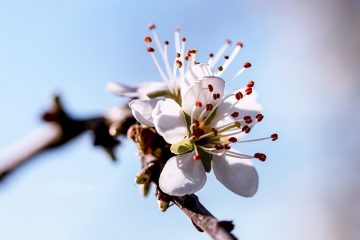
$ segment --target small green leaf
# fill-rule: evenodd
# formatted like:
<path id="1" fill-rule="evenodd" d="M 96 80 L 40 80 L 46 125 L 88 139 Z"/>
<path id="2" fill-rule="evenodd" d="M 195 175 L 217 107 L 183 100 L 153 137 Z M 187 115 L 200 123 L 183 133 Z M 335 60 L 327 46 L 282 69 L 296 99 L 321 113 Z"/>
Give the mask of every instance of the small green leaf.
<path id="1" fill-rule="evenodd" d="M 211 165 L 212 155 L 206 152 L 200 148 L 198 148 L 198 151 L 201 158 L 202 163 L 206 172 L 210 172 L 211 170 Z"/>
<path id="2" fill-rule="evenodd" d="M 186 138 L 181 141 L 175 144 L 172 144 L 170 149 L 172 153 L 177 154 L 177 155 L 186 153 L 193 150 L 193 145 L 189 138 Z"/>

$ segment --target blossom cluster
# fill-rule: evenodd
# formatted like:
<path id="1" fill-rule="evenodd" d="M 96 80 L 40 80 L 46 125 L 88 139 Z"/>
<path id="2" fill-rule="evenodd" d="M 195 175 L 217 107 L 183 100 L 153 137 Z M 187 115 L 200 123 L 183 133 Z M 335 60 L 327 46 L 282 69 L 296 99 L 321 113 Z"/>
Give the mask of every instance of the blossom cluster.
<path id="1" fill-rule="evenodd" d="M 133 114 L 137 121 L 156 130 L 171 146 L 171 151 L 174 155 L 167 162 L 160 175 L 159 186 L 163 192 L 173 196 L 182 196 L 193 193 L 199 190 L 205 185 L 207 178 L 206 174 L 213 170 L 216 177 L 223 185 L 236 194 L 246 197 L 251 197 L 256 193 L 258 186 L 258 175 L 252 161 L 256 159 L 265 161 L 266 155 L 262 153 L 248 155 L 235 150 L 233 146 L 242 143 L 268 139 L 275 141 L 278 137 L 276 133 L 262 139 L 240 140 L 249 133 L 256 123 L 261 122 L 263 118 L 261 105 L 257 101 L 257 94 L 253 88 L 255 82 L 249 81 L 245 86 L 225 94 L 226 81 L 221 77 L 244 46 L 241 42 L 236 43 L 230 55 L 225 55 L 226 50 L 231 46 L 231 41 L 226 40 L 223 46 L 214 54 L 209 54 L 209 60 L 205 63 L 196 61 L 197 49 L 186 49 L 186 38 L 180 36 L 180 30 L 176 28 L 174 36 L 175 53 L 172 62 L 168 61 L 169 40 L 161 44 L 154 25 L 152 23 L 149 27 L 152 36 L 147 36 L 143 39 L 147 45 L 147 51 L 151 56 L 164 82 L 144 83 L 134 87 L 113 83 L 108 84 L 108 88 L 119 95 L 135 98 L 129 104 Z M 228 81 L 239 77 L 242 72 L 251 67 L 251 63 L 246 62 L 239 69 Z M 223 57 L 224 61 L 222 65 L 216 65 Z"/>

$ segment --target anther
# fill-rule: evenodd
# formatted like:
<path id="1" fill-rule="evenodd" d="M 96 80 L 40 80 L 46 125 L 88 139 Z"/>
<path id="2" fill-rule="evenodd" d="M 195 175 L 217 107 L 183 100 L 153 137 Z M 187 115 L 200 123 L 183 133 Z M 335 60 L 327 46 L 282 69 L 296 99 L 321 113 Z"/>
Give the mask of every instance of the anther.
<path id="1" fill-rule="evenodd" d="M 231 148 L 230 145 L 226 144 L 224 144 L 224 148 L 225 150 L 229 150 Z"/>
<path id="2" fill-rule="evenodd" d="M 236 143 L 237 142 L 237 138 L 233 137 L 231 137 L 227 140 L 231 143 Z"/>
<path id="3" fill-rule="evenodd" d="M 152 30 L 156 28 L 156 25 L 154 24 L 149 24 L 148 28 L 150 29 L 148 30 Z"/>
<path id="4" fill-rule="evenodd" d="M 221 67 L 220 65 L 218 68 L 218 71 L 222 71 L 223 69 L 222 65 Z"/>
<path id="5" fill-rule="evenodd" d="M 224 40 L 226 41 L 226 43 L 230 45 L 232 42 L 232 41 L 228 39 Z"/>
<path id="6" fill-rule="evenodd" d="M 170 44 L 169 41 L 166 40 L 164 43 L 165 45 L 169 45 Z"/>
<path id="7" fill-rule="evenodd" d="M 218 93 L 214 93 L 213 95 L 213 99 L 216 100 L 220 98 L 220 94 Z"/>
<path id="8" fill-rule="evenodd" d="M 155 51 L 154 48 L 150 47 L 148 47 L 147 50 L 147 52 L 154 52 Z"/>
<path id="9" fill-rule="evenodd" d="M 252 120 L 251 116 L 246 116 L 242 119 L 244 119 L 245 123 L 249 124 L 253 121 Z"/>
<path id="10" fill-rule="evenodd" d="M 252 93 L 252 87 L 251 89 L 250 87 L 246 89 L 245 92 L 248 96 L 249 95 Z"/>
<path id="11" fill-rule="evenodd" d="M 247 83 L 247 87 L 250 88 L 254 87 L 254 81 L 250 81 Z"/>
<path id="12" fill-rule="evenodd" d="M 216 150 L 221 150 L 225 148 L 221 145 L 219 144 L 216 144 L 215 147 Z"/>
<path id="13" fill-rule="evenodd" d="M 213 92 L 213 87 L 210 83 L 208 86 L 209 92 Z"/>
<path id="14" fill-rule="evenodd" d="M 234 118 L 237 118 L 239 116 L 239 112 L 234 112 L 230 115 Z"/>
<path id="15" fill-rule="evenodd" d="M 228 60 L 229 58 L 228 54 L 227 56 L 226 54 L 224 57 L 225 60 Z"/>
<path id="16" fill-rule="evenodd" d="M 181 54 L 180 53 L 176 53 L 176 57 L 179 58 L 180 58 Z"/>
<path id="17" fill-rule="evenodd" d="M 185 61 L 188 61 L 189 60 L 189 56 L 187 54 L 184 58 Z"/>
<path id="18" fill-rule="evenodd" d="M 253 65 L 249 62 L 247 62 L 243 64 L 243 67 L 245 68 L 249 68 Z"/>
<path id="19" fill-rule="evenodd" d="M 206 104 L 206 111 L 211 111 L 213 109 L 213 105 L 211 104 Z"/>
<path id="20" fill-rule="evenodd" d="M 211 128 L 211 130 L 214 134 L 215 136 L 216 134 L 217 136 L 218 132 L 215 128 Z"/>
<path id="21" fill-rule="evenodd" d="M 261 114 L 257 114 L 256 117 L 257 121 L 260 122 L 263 120 L 264 116 Z"/>
<path id="22" fill-rule="evenodd" d="M 262 153 L 255 153 L 254 156 L 254 158 L 260 159 L 259 160 L 264 162 L 266 159 L 266 155 Z"/>
<path id="23" fill-rule="evenodd" d="M 250 128 L 249 126 L 245 125 L 242 129 L 243 132 L 248 133 L 249 133 L 251 129 Z"/>
<path id="24" fill-rule="evenodd" d="M 278 134 L 273 134 L 271 135 L 272 141 L 276 141 L 278 138 Z"/>
<path id="25" fill-rule="evenodd" d="M 152 40 L 150 36 L 146 36 L 145 38 L 144 36 L 144 41 L 147 43 L 151 43 L 152 41 Z"/>
<path id="26" fill-rule="evenodd" d="M 220 100 L 220 95 L 221 97 L 220 93 L 217 93 L 216 95 L 218 100 L 219 98 Z"/>
<path id="27" fill-rule="evenodd" d="M 213 52 L 212 54 L 211 52 L 209 55 L 210 58 L 213 58 L 214 56 Z"/>
<path id="28" fill-rule="evenodd" d="M 235 96 L 237 100 L 239 100 L 243 98 L 243 94 L 240 92 L 238 92 L 238 94 L 237 92 Z"/>
<path id="29" fill-rule="evenodd" d="M 198 120 L 193 120 L 193 125 L 194 123 L 197 128 L 198 126 L 199 128 L 200 124 Z"/>
<path id="30" fill-rule="evenodd" d="M 200 108 L 201 106 L 202 108 L 202 103 L 200 101 L 196 101 L 195 104 L 195 106 Z"/>
<path id="31" fill-rule="evenodd" d="M 242 42 L 238 42 L 235 44 L 241 48 L 243 48 L 243 46 L 244 46 Z"/>
<path id="32" fill-rule="evenodd" d="M 180 68 L 182 67 L 182 62 L 180 60 L 176 60 L 176 63 L 179 69 Z"/>
<path id="33" fill-rule="evenodd" d="M 197 161 L 195 160 L 201 160 L 201 156 L 200 155 L 196 155 L 196 153 L 193 157 L 193 160 Z"/>
<path id="34" fill-rule="evenodd" d="M 187 52 L 190 54 L 196 54 L 197 52 L 197 50 L 195 49 L 191 49 Z"/>
<path id="35" fill-rule="evenodd" d="M 184 36 L 182 39 L 182 42 L 186 42 L 186 38 Z"/>

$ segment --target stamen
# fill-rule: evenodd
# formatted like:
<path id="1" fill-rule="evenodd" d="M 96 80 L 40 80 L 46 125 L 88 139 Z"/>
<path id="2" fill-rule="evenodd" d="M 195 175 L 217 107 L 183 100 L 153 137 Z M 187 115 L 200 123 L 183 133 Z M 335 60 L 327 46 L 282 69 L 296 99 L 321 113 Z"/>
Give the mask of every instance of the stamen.
<path id="1" fill-rule="evenodd" d="M 193 156 L 193 160 L 197 161 L 195 160 L 201 160 L 201 156 L 199 155 L 194 154 Z"/>
<path id="2" fill-rule="evenodd" d="M 145 38 L 144 36 L 144 41 L 147 43 L 151 43 L 152 41 L 152 40 L 150 36 L 146 36 Z"/>
<path id="3" fill-rule="evenodd" d="M 250 95 L 252 92 L 252 88 L 247 88 L 245 91 L 246 95 Z"/>
<path id="4" fill-rule="evenodd" d="M 264 116 L 261 114 L 257 114 L 256 117 L 257 122 L 261 122 L 263 120 Z"/>
<path id="5" fill-rule="evenodd" d="M 224 149 L 224 146 L 220 144 L 216 144 L 215 147 L 216 150 L 220 150 Z"/>
<path id="6" fill-rule="evenodd" d="M 249 81 L 247 84 L 248 89 L 249 88 L 253 88 L 254 86 L 254 81 Z"/>
<path id="7" fill-rule="evenodd" d="M 252 120 L 251 116 L 246 116 L 242 119 L 244 119 L 245 123 L 249 124 L 253 121 Z"/>
<path id="8" fill-rule="evenodd" d="M 237 138 L 233 137 L 231 137 L 227 140 L 231 143 L 236 143 L 237 142 Z"/>
<path id="9" fill-rule="evenodd" d="M 273 134 L 271 135 L 272 141 L 276 141 L 278 138 L 278 134 Z"/>
<path id="10" fill-rule="evenodd" d="M 239 114 L 238 112 L 233 112 L 231 115 L 231 117 L 236 118 L 240 115 Z"/>
<path id="11" fill-rule="evenodd" d="M 231 151 L 227 150 L 229 151 L 226 151 L 225 153 L 227 156 L 231 156 L 236 158 L 247 159 L 253 159 L 254 157 L 249 155 L 243 154 L 237 152 Z"/>
<path id="12" fill-rule="evenodd" d="M 213 105 L 211 104 L 206 104 L 206 111 L 211 111 L 213 109 Z"/>
<path id="13" fill-rule="evenodd" d="M 254 156 L 254 158 L 260 159 L 259 160 L 264 162 L 266 159 L 267 158 L 265 154 L 261 153 L 255 153 Z"/>
<path id="14" fill-rule="evenodd" d="M 231 41 L 230 40 L 226 40 L 225 42 L 216 53 L 214 56 L 209 59 L 208 64 L 212 67 L 216 64 L 221 57 L 229 47 L 231 45 Z"/>
<path id="15" fill-rule="evenodd" d="M 225 150 L 229 150 L 231 148 L 230 145 L 226 144 L 224 144 L 224 148 Z"/>
<path id="16" fill-rule="evenodd" d="M 251 128 L 247 125 L 245 125 L 242 129 L 243 132 L 248 133 L 250 132 Z"/>
<path id="17" fill-rule="evenodd" d="M 195 104 L 195 106 L 201 108 L 202 107 L 202 103 L 200 101 L 196 101 Z"/>
<path id="18" fill-rule="evenodd" d="M 227 61 L 226 60 L 223 66 L 223 70 L 221 74 L 219 71 L 217 74 L 218 76 L 222 76 L 221 75 L 229 66 L 233 61 L 239 52 L 242 47 L 242 44 L 236 44 L 236 46 L 230 56 Z"/>
<path id="19" fill-rule="evenodd" d="M 236 78 L 242 74 L 245 70 L 246 69 L 251 67 L 251 63 L 249 62 L 245 62 L 247 63 L 244 63 L 243 67 L 238 70 L 238 72 L 230 79 L 232 80 Z"/>
<path id="20" fill-rule="evenodd" d="M 219 72 L 223 71 L 223 67 L 221 66 L 218 67 L 218 72 Z"/>
<path id="21" fill-rule="evenodd" d="M 243 94 L 241 92 L 237 92 L 235 95 L 236 99 L 239 100 L 243 98 Z"/>
<path id="22" fill-rule="evenodd" d="M 213 92 L 214 88 L 213 88 L 212 84 L 209 84 L 208 86 L 209 92 Z"/>

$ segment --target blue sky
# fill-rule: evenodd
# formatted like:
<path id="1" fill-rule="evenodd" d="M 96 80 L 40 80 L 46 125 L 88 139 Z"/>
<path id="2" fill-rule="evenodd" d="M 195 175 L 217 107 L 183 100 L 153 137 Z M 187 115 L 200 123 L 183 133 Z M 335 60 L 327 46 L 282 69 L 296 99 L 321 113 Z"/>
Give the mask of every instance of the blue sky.
<path id="1" fill-rule="evenodd" d="M 1 115 L 0 134 L 0 148 L 7 145 L 40 125 L 39 114 L 49 106 L 51 94 L 60 92 L 69 110 L 81 116 L 101 112 L 124 101 L 105 91 L 105 84 L 109 81 L 117 81 L 130 84 L 134 82 L 160 80 L 160 76 L 145 50 L 143 37 L 148 34 L 147 25 L 153 22 L 157 24 L 160 37 L 172 40 L 174 27 L 180 26 L 190 46 L 199 49 L 200 60 L 219 48 L 225 39 L 243 40 L 245 47 L 238 60 L 234 62 L 233 71 L 244 62 L 250 60 L 254 67 L 243 74 L 240 80 L 231 83 L 229 89 L 238 87 L 250 80 L 254 80 L 259 94 L 259 100 L 264 106 L 265 121 L 255 129 L 251 137 L 262 137 L 278 131 L 280 137 L 279 142 L 259 142 L 242 146 L 242 152 L 265 152 L 269 155 L 266 163 L 256 163 L 260 178 L 260 187 L 256 197 L 249 199 L 240 198 L 228 191 L 211 175 L 205 188 L 198 194 L 205 205 L 220 219 L 233 219 L 236 225 L 235 234 L 244 239 L 285 239 L 303 236 L 298 234 L 299 224 L 311 214 L 314 222 L 321 213 L 315 193 L 320 185 L 319 176 L 325 142 L 320 128 L 328 110 L 327 95 L 318 92 L 326 75 L 321 70 L 313 68 L 318 52 L 313 50 L 318 46 L 316 31 L 324 24 L 317 21 L 315 12 L 310 11 L 300 3 L 287 4 L 280 1 L 192 1 L 167 2 L 163 1 L 142 2 L 138 1 L 14 1 L 0 1 L 0 105 Z M 133 179 L 140 167 L 133 144 L 125 141 L 118 152 L 120 161 L 114 164 L 108 160 L 102 150 L 91 147 L 91 137 L 85 134 L 70 145 L 36 158 L 33 163 L 23 168 L 0 188 L 0 231 L 4 239 L 11 240 L 26 239 L 141 239 L 204 239 L 208 237 L 196 231 L 186 216 L 174 206 L 165 213 L 160 213 L 152 193 L 148 199 L 142 198 Z M 306 26 L 315 19 L 312 29 Z M 290 223 L 284 230 L 284 222 Z"/>

